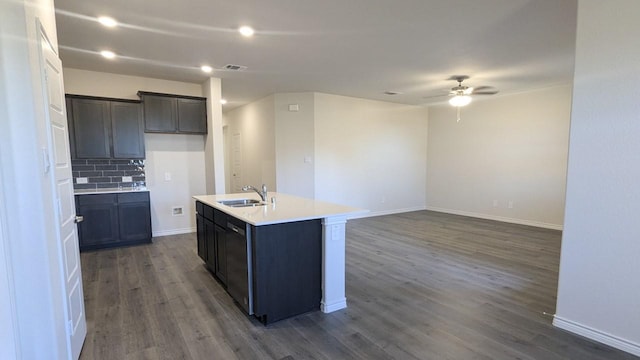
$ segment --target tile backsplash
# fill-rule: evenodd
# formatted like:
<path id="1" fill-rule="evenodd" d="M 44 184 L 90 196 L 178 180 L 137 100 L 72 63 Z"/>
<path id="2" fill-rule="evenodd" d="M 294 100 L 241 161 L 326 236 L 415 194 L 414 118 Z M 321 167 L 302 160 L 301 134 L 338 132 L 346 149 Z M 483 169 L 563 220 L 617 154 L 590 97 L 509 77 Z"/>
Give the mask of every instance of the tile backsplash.
<path id="1" fill-rule="evenodd" d="M 72 160 L 72 173 L 74 180 L 74 189 L 92 189 L 142 187 L 146 186 L 145 173 L 145 160 L 135 159 L 130 160 L 122 159 L 88 159 L 86 160 Z M 125 181 L 124 177 L 131 177 L 131 181 Z M 82 183 L 84 179 L 87 183 Z"/>

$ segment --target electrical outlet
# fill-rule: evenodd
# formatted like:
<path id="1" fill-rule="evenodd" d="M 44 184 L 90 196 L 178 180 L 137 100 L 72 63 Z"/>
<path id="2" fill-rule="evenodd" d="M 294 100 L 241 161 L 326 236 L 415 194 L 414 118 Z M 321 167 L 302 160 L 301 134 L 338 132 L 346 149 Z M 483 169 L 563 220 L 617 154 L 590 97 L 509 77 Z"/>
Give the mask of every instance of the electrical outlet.
<path id="1" fill-rule="evenodd" d="M 127 182 L 131 182 L 133 181 L 131 176 L 123 176 L 122 178 L 122 182 L 127 183 Z"/>
<path id="2" fill-rule="evenodd" d="M 166 172 L 165 171 L 164 176 L 165 181 L 171 181 L 172 177 L 171 178 L 171 174 L 170 172 Z"/>
<path id="3" fill-rule="evenodd" d="M 514 203 L 513 201 L 509 201 L 508 204 L 508 208 L 511 209 L 514 207 Z"/>
<path id="4" fill-rule="evenodd" d="M 177 207 L 172 207 L 172 215 L 175 216 L 182 216 L 184 213 L 184 208 L 181 206 L 175 206 Z"/>
<path id="5" fill-rule="evenodd" d="M 76 183 L 79 184 L 87 184 L 88 182 L 88 178 L 84 177 L 80 177 L 76 178 Z"/>

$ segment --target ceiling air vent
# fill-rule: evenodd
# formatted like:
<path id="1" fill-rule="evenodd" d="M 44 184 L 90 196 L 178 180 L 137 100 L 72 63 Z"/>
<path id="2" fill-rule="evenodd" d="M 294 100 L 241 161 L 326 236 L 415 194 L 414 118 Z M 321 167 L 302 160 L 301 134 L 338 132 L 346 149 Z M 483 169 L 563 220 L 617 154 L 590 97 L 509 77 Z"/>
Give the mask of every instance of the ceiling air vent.
<path id="1" fill-rule="evenodd" d="M 233 71 L 242 71 L 247 69 L 247 67 L 245 66 L 232 64 L 228 64 L 224 66 L 223 69 Z"/>

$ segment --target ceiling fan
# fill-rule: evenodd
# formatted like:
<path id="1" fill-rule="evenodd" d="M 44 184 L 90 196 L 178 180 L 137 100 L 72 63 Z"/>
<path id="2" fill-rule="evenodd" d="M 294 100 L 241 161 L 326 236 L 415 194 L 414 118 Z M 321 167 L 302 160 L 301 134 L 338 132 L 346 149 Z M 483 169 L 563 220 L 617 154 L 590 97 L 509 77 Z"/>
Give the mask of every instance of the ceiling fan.
<path id="1" fill-rule="evenodd" d="M 446 80 L 454 80 L 458 82 L 457 86 L 452 87 L 448 94 L 449 97 L 450 95 L 449 104 L 457 108 L 457 121 L 460 121 L 460 108 L 469 104 L 472 100 L 471 95 L 493 95 L 499 93 L 496 88 L 489 86 L 470 87 L 462 84 L 463 81 L 469 79 L 469 76 L 465 75 L 454 75 Z M 446 96 L 447 95 L 440 95 L 425 97 L 428 98 Z"/>

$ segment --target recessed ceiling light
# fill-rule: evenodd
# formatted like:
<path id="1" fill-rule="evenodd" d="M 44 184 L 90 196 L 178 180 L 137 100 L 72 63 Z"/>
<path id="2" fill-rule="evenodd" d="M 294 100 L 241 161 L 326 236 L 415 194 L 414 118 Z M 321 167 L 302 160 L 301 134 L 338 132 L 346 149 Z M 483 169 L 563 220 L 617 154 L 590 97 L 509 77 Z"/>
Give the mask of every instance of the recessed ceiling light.
<path id="1" fill-rule="evenodd" d="M 223 104 L 227 104 L 227 100 L 225 99 L 221 99 L 220 102 L 220 104 L 225 105 Z"/>
<path id="2" fill-rule="evenodd" d="M 213 70 L 211 66 L 203 65 L 205 66 L 201 66 L 201 70 L 206 73 L 211 73 L 212 71 Z"/>
<path id="3" fill-rule="evenodd" d="M 99 53 L 104 57 L 108 59 L 112 59 L 116 57 L 116 54 L 114 52 L 106 50 L 104 50 Z"/>
<path id="4" fill-rule="evenodd" d="M 238 30 L 240 34 L 246 37 L 250 37 L 254 35 L 254 29 L 248 26 L 241 26 Z"/>
<path id="5" fill-rule="evenodd" d="M 98 21 L 103 25 L 107 27 L 114 27 L 118 25 L 117 21 L 111 17 L 101 16 L 102 17 L 98 17 Z"/>

